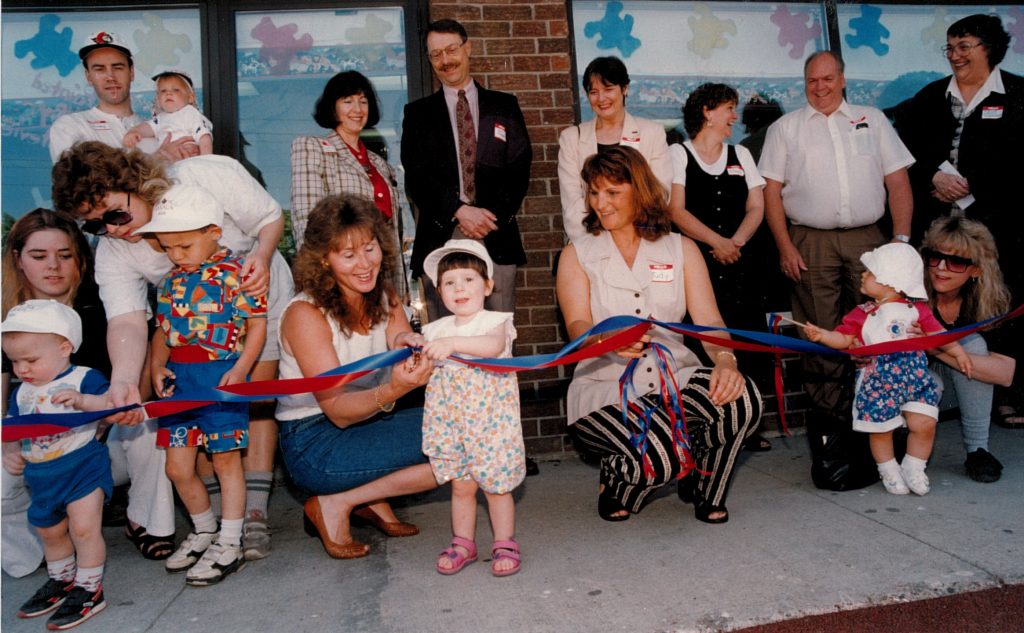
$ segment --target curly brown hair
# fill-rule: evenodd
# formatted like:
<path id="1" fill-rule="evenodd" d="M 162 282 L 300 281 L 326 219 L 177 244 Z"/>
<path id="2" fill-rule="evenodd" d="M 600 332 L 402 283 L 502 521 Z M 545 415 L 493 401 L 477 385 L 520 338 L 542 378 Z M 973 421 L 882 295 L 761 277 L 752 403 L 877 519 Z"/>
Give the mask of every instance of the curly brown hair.
<path id="1" fill-rule="evenodd" d="M 651 170 L 646 160 L 638 150 L 627 146 L 615 146 L 591 156 L 585 161 L 582 171 L 582 177 L 588 189 L 600 179 L 617 184 L 629 184 L 633 189 L 633 198 L 636 208 L 636 214 L 633 223 L 638 233 L 643 239 L 652 240 L 667 234 L 671 231 L 671 222 L 670 215 L 666 202 L 666 191 Z M 596 212 L 590 207 L 589 196 L 587 196 L 587 214 L 583 222 L 587 231 L 596 236 L 604 230 Z"/>
<path id="2" fill-rule="evenodd" d="M 52 168 L 52 199 L 56 210 L 74 216 L 84 215 L 101 202 L 108 193 L 116 192 L 129 193 L 140 197 L 153 206 L 171 186 L 171 181 L 166 172 L 166 166 L 162 161 L 138 150 L 123 150 L 95 141 L 87 141 L 76 144 L 64 152 Z"/>
<path id="3" fill-rule="evenodd" d="M 296 291 L 305 292 L 316 306 L 324 310 L 337 321 L 342 332 L 347 336 L 354 330 L 373 327 L 385 321 L 391 308 L 399 303 L 392 283 L 398 263 L 393 233 L 372 201 L 349 193 L 324 197 L 310 213 L 304 239 L 293 266 L 293 273 Z M 359 234 L 370 240 L 376 239 L 382 251 L 382 259 L 375 287 L 370 292 L 363 294 L 362 306 L 353 306 L 346 301 L 337 281 L 329 272 L 328 254 L 339 250 L 347 243 L 346 238 L 354 234 Z"/>

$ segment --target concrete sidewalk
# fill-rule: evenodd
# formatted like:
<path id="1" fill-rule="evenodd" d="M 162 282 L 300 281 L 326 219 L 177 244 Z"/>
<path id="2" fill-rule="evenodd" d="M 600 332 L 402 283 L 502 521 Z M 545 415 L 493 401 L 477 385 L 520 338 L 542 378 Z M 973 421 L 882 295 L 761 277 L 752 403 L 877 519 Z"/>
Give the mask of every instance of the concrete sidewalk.
<path id="1" fill-rule="evenodd" d="M 284 487 L 275 489 L 272 504 L 274 552 L 213 588 L 185 588 L 183 576 L 165 574 L 161 563 L 143 560 L 116 528 L 105 530 L 109 551 L 105 588 L 108 607 L 78 631 L 230 632 L 327 631 L 461 632 L 724 631 L 803 615 L 931 597 L 1004 584 L 1024 583 L 1024 433 L 992 427 L 991 450 L 1007 467 L 1000 482 L 980 485 L 964 476 L 959 423 L 941 422 L 930 472 L 933 492 L 925 497 L 888 495 L 880 483 L 861 491 L 834 493 L 813 488 L 805 437 L 775 438 L 770 453 L 745 454 L 729 498 L 730 522 L 716 527 L 698 522 L 669 487 L 639 515 L 623 523 L 602 522 L 596 515 L 597 470 L 571 457 L 540 462 L 541 472 L 516 491 L 523 569 L 516 577 L 492 578 L 487 561 L 491 538 L 482 504 L 478 539 L 482 559 L 451 578 L 434 571 L 435 556 L 449 541 L 447 489 L 414 498 L 397 512 L 423 530 L 418 537 L 391 540 L 368 528 L 356 528 L 357 537 L 373 544 L 369 557 L 343 562 L 328 558 L 317 540 L 303 534 L 301 506 Z M 2 629 L 9 633 L 45 630 L 45 619 L 17 620 L 16 608 L 46 580 L 44 569 L 22 579 L 2 578 Z"/>

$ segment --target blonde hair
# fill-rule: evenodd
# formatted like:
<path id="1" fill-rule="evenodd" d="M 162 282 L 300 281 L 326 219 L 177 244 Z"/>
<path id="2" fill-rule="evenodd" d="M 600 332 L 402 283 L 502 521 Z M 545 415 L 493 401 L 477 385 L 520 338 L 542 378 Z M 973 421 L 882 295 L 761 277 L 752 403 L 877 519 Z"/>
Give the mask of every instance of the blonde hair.
<path id="1" fill-rule="evenodd" d="M 1010 307 L 1011 299 L 1010 291 L 1005 284 L 998 262 L 998 252 L 993 235 L 985 225 L 975 220 L 956 216 L 945 216 L 935 220 L 925 234 L 922 244 L 922 249 L 949 251 L 972 260 L 981 273 L 960 288 L 963 301 L 962 313 L 969 319 L 976 322 L 1005 313 Z M 930 275 L 925 275 L 926 287 L 929 293 L 931 308 L 936 308 Z"/>

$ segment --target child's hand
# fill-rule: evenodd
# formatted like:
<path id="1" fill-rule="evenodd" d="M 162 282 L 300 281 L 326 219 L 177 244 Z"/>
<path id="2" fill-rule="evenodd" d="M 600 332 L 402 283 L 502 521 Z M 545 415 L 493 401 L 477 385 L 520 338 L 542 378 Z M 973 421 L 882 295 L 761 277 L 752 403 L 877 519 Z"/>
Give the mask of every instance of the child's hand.
<path id="1" fill-rule="evenodd" d="M 816 342 L 820 342 L 824 335 L 824 330 L 808 321 L 805 324 L 804 330 L 809 341 Z"/>
<path id="2" fill-rule="evenodd" d="M 247 374 L 242 368 L 234 367 L 223 375 L 218 385 L 219 386 L 224 386 L 246 382 Z"/>
<path id="3" fill-rule="evenodd" d="M 74 409 L 81 409 L 83 406 L 83 398 L 80 392 L 70 389 L 64 389 L 56 393 L 51 397 L 51 401 L 53 404 L 62 405 Z"/>
<path id="4" fill-rule="evenodd" d="M 127 148 L 134 148 L 139 142 L 142 138 L 142 136 L 139 132 L 135 131 L 130 131 L 125 134 L 122 141 L 122 145 Z"/>
<path id="5" fill-rule="evenodd" d="M 2 460 L 3 467 L 9 474 L 17 476 L 23 473 L 25 461 L 20 450 L 19 442 L 4 442 L 2 450 L 3 453 Z"/>
<path id="6" fill-rule="evenodd" d="M 455 350 L 455 342 L 452 337 L 447 337 L 424 343 L 423 352 L 430 360 L 442 360 L 450 356 Z"/>
<path id="7" fill-rule="evenodd" d="M 152 375 L 152 384 L 154 391 L 158 397 L 169 397 L 173 395 L 175 387 L 173 382 L 176 378 L 175 374 L 165 367 L 154 368 Z"/>

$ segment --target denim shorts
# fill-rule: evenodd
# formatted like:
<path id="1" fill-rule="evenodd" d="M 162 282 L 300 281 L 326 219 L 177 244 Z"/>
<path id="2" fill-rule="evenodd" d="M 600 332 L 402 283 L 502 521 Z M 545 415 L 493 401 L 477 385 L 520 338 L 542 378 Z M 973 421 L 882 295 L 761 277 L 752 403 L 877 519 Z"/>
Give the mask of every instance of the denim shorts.
<path id="1" fill-rule="evenodd" d="M 409 408 L 395 411 L 388 415 L 378 415 L 366 421 L 344 428 L 336 426 L 322 414 L 292 421 L 280 421 L 279 446 L 293 484 L 312 495 L 323 495 L 344 492 L 406 467 L 428 462 L 421 450 L 423 408 Z"/>
<path id="2" fill-rule="evenodd" d="M 96 441 L 91 441 L 80 448 L 50 461 L 25 464 L 24 479 L 31 492 L 31 505 L 28 511 L 28 522 L 35 527 L 46 528 L 59 524 L 67 515 L 67 505 L 87 496 L 98 488 L 103 490 L 106 501 L 111 497 L 113 486 L 110 457 L 106 446 Z"/>
<path id="3" fill-rule="evenodd" d="M 217 402 L 203 407 L 161 417 L 158 421 L 157 445 L 163 447 L 203 446 L 211 453 L 239 450 L 247 446 L 248 436 L 249 410 L 247 402 Z M 234 359 L 201 363 L 186 363 L 168 362 L 167 366 L 175 375 L 175 394 L 188 393 L 198 389 L 216 386 L 222 377 L 234 364 Z"/>

